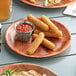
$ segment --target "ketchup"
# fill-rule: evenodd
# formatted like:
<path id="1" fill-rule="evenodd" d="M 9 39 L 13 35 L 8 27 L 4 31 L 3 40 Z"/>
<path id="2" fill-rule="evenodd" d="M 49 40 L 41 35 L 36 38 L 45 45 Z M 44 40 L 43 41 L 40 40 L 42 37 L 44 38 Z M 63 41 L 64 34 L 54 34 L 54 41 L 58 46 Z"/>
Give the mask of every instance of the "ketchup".
<path id="1" fill-rule="evenodd" d="M 32 30 L 32 26 L 30 24 L 26 23 L 22 23 L 22 24 L 17 25 L 16 29 L 21 32 L 28 32 Z"/>

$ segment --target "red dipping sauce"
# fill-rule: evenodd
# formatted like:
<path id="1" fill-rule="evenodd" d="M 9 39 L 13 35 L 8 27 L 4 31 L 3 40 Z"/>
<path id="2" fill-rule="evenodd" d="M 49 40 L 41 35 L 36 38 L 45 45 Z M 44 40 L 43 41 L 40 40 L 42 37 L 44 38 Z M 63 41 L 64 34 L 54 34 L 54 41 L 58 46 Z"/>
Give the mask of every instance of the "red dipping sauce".
<path id="1" fill-rule="evenodd" d="M 21 32 L 28 32 L 32 30 L 32 26 L 30 24 L 26 23 L 22 23 L 22 24 L 17 25 L 16 29 Z"/>

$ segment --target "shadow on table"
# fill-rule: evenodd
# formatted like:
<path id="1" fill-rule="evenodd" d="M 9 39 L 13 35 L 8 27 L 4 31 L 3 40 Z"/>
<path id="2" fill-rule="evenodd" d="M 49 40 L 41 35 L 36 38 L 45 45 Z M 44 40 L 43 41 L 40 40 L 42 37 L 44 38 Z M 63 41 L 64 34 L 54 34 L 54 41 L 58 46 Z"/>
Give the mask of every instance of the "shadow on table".
<path id="1" fill-rule="evenodd" d="M 28 63 L 26 62 L 30 63 L 41 64 L 47 64 L 47 66 L 49 62 L 50 65 L 55 64 L 61 61 L 67 57 L 63 55 L 67 54 L 66 55 L 69 53 L 70 49 L 70 47 L 65 51 L 62 53 L 58 55 L 50 57 L 44 58 L 31 58 L 22 56 L 16 53 L 10 49 L 7 45 L 8 44 L 4 44 L 4 48 L 7 49 L 6 52 L 7 53 L 9 54 L 9 58 L 11 55 L 13 59 L 17 59 L 17 62 L 24 62 Z M 13 61 L 12 61 L 13 63 L 15 62 Z M 10 61 L 10 63 L 11 63 L 11 62 Z"/>

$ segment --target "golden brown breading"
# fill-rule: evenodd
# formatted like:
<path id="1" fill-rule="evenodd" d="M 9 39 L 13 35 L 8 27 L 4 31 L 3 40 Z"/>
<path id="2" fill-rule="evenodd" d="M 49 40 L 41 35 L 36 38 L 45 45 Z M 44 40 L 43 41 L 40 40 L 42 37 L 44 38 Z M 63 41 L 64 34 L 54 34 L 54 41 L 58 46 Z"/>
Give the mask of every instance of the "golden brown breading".
<path id="1" fill-rule="evenodd" d="M 42 43 L 46 48 L 51 49 L 55 48 L 55 44 L 45 38 L 44 38 L 42 42 Z M 38 35 L 37 34 L 33 34 L 32 37 L 34 40 Z"/>
<path id="2" fill-rule="evenodd" d="M 44 38 L 44 33 L 42 32 L 41 31 L 35 40 L 34 40 L 30 46 L 26 51 L 26 53 L 30 55 L 34 53 L 42 42 Z"/>
<path id="3" fill-rule="evenodd" d="M 53 33 L 59 36 L 62 36 L 62 34 L 58 28 L 59 27 L 54 26 L 56 25 L 52 23 L 54 22 L 50 21 L 50 19 L 45 16 L 41 16 L 41 20 L 48 25 L 50 31 L 51 30 L 53 32 L 55 32 Z"/>
<path id="4" fill-rule="evenodd" d="M 28 15 L 27 17 L 28 21 L 32 22 L 34 24 L 42 30 L 44 31 L 48 31 L 49 29 L 48 25 L 43 22 L 35 17 L 31 15 Z"/>
<path id="5" fill-rule="evenodd" d="M 47 31 L 49 32 L 44 32 L 44 33 L 46 37 L 58 37 L 56 38 L 61 37 L 62 37 L 62 32 L 61 31 L 57 31 L 60 33 L 55 33 L 52 31 Z M 34 32 L 34 33 L 39 34 L 41 32 L 43 32 L 43 31 L 39 29 L 35 29 Z"/>

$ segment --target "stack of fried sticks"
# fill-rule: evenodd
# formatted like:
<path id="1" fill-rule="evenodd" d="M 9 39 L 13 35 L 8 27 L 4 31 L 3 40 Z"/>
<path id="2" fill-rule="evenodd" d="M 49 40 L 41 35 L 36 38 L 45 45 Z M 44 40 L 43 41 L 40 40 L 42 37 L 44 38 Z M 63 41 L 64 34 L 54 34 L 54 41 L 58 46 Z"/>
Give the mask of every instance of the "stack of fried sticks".
<path id="1" fill-rule="evenodd" d="M 50 20 L 50 19 L 45 16 L 41 16 L 41 18 L 39 19 L 31 15 L 28 15 L 27 18 L 27 20 L 31 22 L 36 26 L 33 34 L 32 33 L 32 37 L 34 40 L 31 45 L 26 51 L 26 53 L 31 55 L 32 54 L 35 52 L 40 45 L 41 44 L 43 44 L 46 48 L 51 49 L 55 48 L 55 44 L 45 38 L 46 37 L 58 37 L 56 38 L 62 37 L 63 34 L 62 33 L 58 28 L 59 27 L 55 27 L 57 26 L 51 21 Z"/>

